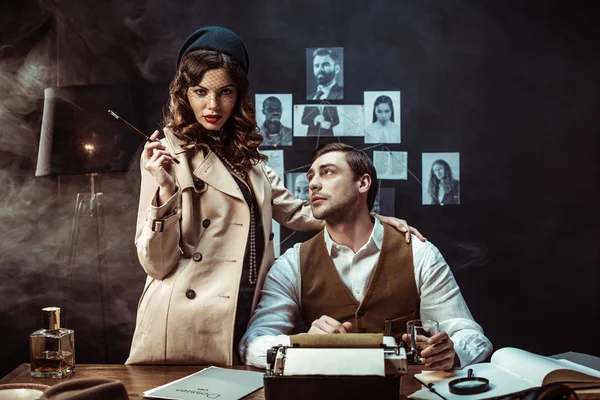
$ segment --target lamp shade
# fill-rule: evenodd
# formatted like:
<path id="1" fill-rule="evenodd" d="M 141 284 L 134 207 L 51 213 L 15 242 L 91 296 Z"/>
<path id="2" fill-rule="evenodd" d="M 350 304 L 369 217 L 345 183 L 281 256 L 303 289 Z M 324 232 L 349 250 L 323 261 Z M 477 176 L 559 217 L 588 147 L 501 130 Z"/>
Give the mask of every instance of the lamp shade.
<path id="1" fill-rule="evenodd" d="M 124 86 L 94 85 L 47 88 L 44 92 L 45 97 L 37 164 L 35 176 L 39 176 L 115 172 L 139 169 L 139 152 L 145 143 L 137 135 L 112 117 L 107 111 L 111 109 L 130 123 L 135 124 L 131 98 L 128 88 Z"/>

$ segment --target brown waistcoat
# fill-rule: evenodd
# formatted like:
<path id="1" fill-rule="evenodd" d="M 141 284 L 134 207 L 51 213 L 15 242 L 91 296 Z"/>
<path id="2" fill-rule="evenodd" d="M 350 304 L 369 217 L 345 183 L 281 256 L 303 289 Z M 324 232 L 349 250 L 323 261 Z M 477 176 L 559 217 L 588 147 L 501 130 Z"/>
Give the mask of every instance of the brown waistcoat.
<path id="1" fill-rule="evenodd" d="M 302 317 L 306 325 L 310 327 L 311 323 L 323 315 L 327 315 L 341 322 L 349 321 L 353 325 L 352 332 L 365 333 L 385 333 L 385 320 L 391 320 L 391 332 L 398 340 L 406 330 L 406 321 L 419 318 L 419 307 L 420 301 L 415 282 L 412 252 L 412 246 L 406 243 L 403 235 L 394 228 L 385 225 L 381 252 L 362 302 L 358 303 L 341 280 L 326 248 L 323 230 L 310 240 L 302 244 L 300 248 L 301 296 Z"/>

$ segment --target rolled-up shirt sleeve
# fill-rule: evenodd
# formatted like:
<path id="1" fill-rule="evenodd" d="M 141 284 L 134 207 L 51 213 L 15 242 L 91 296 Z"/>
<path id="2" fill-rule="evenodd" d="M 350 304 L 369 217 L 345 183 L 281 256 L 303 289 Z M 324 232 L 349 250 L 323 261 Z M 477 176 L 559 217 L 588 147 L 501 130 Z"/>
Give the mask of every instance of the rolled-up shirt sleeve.
<path id="1" fill-rule="evenodd" d="M 300 314 L 300 291 L 301 279 L 299 269 L 299 252 L 300 244 L 296 244 L 293 248 L 288 249 L 272 266 L 265 280 L 261 293 L 261 300 L 250 321 L 248 329 L 240 343 L 240 355 L 243 363 L 265 369 L 267 349 L 277 345 L 289 345 L 289 339 L 287 335 L 294 327 L 296 321 Z"/>
<path id="2" fill-rule="evenodd" d="M 447 332 L 454 345 L 455 351 L 460 361 L 460 367 L 482 361 L 490 355 L 493 349 L 491 342 L 484 334 L 481 326 L 475 322 L 452 273 L 448 265 L 436 247 L 429 242 L 424 243 L 413 239 L 413 256 L 415 264 L 415 278 L 421 301 L 420 310 L 421 318 L 435 320 L 440 323 L 440 330 Z"/>

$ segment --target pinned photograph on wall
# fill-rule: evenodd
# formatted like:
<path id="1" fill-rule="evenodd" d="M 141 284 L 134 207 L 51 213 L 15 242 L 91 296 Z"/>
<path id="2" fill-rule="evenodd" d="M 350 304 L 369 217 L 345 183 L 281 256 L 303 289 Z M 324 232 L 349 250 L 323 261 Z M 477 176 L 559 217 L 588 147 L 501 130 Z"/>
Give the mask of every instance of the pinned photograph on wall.
<path id="1" fill-rule="evenodd" d="M 294 136 L 340 136 L 342 131 L 340 116 L 338 112 L 338 106 L 328 105 L 294 105 L 294 119 L 296 122 L 294 129 Z"/>
<path id="2" fill-rule="evenodd" d="M 365 143 L 401 143 L 401 113 L 400 109 L 401 101 L 401 95 L 400 91 L 366 91 L 364 94 L 364 101 Z"/>
<path id="3" fill-rule="evenodd" d="M 379 187 L 375 201 L 373 207 L 371 211 L 382 215 L 395 215 L 395 188 L 385 188 Z"/>
<path id="4" fill-rule="evenodd" d="M 292 146 L 293 109 L 292 94 L 255 94 L 256 119 L 260 134 L 265 138 L 260 146 Z"/>
<path id="5" fill-rule="evenodd" d="M 343 47 L 323 47 L 321 48 L 306 48 L 306 100 L 344 100 L 343 62 Z"/>
<path id="6" fill-rule="evenodd" d="M 280 256 L 281 249 L 280 240 L 280 225 L 274 220 L 272 220 L 272 228 L 274 253 L 274 257 L 277 258 Z"/>
<path id="7" fill-rule="evenodd" d="M 453 153 L 422 153 L 422 174 L 423 190 L 422 205 L 437 205 L 460 204 L 460 161 L 459 152 Z"/>
<path id="8" fill-rule="evenodd" d="M 340 121 L 339 126 L 334 131 L 334 136 L 364 136 L 364 111 L 362 105 L 338 105 L 337 108 Z"/>
<path id="9" fill-rule="evenodd" d="M 407 152 L 393 151 L 373 151 L 373 163 L 376 169 L 378 179 L 403 180 L 407 180 Z"/>
<path id="10" fill-rule="evenodd" d="M 269 150 L 261 149 L 260 152 L 268 157 L 266 164 L 277 173 L 278 176 L 283 177 L 284 175 L 284 150 Z"/>
<path id="11" fill-rule="evenodd" d="M 285 181 L 286 187 L 296 198 L 309 202 L 310 198 L 309 189 L 309 183 L 305 172 L 290 172 L 285 175 Z"/>

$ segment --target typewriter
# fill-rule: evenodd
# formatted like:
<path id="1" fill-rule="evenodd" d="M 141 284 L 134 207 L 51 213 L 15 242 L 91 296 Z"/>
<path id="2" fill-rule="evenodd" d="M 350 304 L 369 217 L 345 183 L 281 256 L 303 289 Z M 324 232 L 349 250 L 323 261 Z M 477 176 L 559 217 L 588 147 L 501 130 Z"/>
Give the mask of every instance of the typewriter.
<path id="1" fill-rule="evenodd" d="M 408 363 L 406 351 L 402 342 L 397 343 L 394 337 L 381 334 L 362 334 L 320 335 L 305 334 L 290 336 L 290 345 L 276 346 L 268 350 L 264 387 L 266 400 L 329 399 L 343 398 L 345 400 L 362 399 L 398 399 L 400 391 L 400 376 L 408 373 Z"/>

